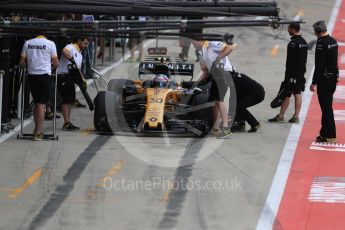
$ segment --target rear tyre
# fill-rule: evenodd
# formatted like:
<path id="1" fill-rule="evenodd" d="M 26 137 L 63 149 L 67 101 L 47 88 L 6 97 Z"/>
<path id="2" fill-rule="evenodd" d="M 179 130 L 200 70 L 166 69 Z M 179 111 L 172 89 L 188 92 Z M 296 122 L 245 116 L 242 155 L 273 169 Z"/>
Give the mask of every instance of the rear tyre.
<path id="1" fill-rule="evenodd" d="M 106 91 L 100 91 L 97 95 L 94 100 L 95 109 L 94 114 L 94 126 L 96 130 L 102 133 L 108 134 L 112 134 L 112 131 L 108 121 L 106 110 Z"/>

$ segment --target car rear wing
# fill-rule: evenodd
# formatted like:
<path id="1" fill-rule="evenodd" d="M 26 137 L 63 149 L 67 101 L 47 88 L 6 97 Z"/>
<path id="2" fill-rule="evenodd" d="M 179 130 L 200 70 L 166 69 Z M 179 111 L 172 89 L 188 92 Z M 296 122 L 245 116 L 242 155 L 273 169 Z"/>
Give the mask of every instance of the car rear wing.
<path id="1" fill-rule="evenodd" d="M 170 76 L 171 75 L 182 75 L 193 76 L 194 68 L 194 64 L 185 62 L 178 58 L 174 59 L 168 58 L 164 58 L 164 61 L 160 60 L 159 61 L 157 57 L 150 57 L 149 59 L 139 64 L 139 75 L 150 74 L 160 74 L 158 73 L 166 74 L 165 71 L 169 71 Z"/>

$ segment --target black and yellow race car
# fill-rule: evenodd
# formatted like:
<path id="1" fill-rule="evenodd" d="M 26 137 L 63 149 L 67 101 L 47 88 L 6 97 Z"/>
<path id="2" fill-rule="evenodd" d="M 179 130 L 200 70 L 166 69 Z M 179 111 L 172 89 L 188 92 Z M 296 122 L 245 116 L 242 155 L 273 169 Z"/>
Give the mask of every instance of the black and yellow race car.
<path id="1" fill-rule="evenodd" d="M 212 108 L 215 102 L 208 102 L 210 83 L 199 84 L 199 82 L 193 80 L 194 65 L 191 63 L 187 63 L 178 58 L 160 57 L 148 57 L 150 58 L 139 64 L 139 78 L 135 80 L 123 79 L 114 79 L 110 80 L 107 90 L 99 92 L 94 102 L 95 106 L 94 121 L 94 125 L 97 131 L 108 134 L 122 134 L 135 133 L 136 135 L 162 134 L 166 133 L 171 134 L 199 136 L 205 136 L 212 125 Z M 177 76 L 188 77 L 189 79 L 179 81 L 173 80 Z"/>

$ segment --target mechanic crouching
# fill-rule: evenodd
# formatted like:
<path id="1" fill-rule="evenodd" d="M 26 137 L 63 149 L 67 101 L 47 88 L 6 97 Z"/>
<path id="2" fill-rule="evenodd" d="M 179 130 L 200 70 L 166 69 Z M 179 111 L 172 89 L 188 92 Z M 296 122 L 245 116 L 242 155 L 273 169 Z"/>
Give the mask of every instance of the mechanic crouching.
<path id="1" fill-rule="evenodd" d="M 249 133 L 257 131 L 261 126 L 260 124 L 252 114 L 247 108 L 258 104 L 264 100 L 265 95 L 265 91 L 262 85 L 252 79 L 245 74 L 236 72 L 232 72 L 232 77 L 236 90 L 237 101 L 236 112 L 233 125 L 231 128 L 232 132 L 239 131 L 245 131 L 245 121 L 252 127 L 248 131 Z"/>
<path id="2" fill-rule="evenodd" d="M 64 119 L 64 124 L 62 129 L 68 131 L 72 131 L 79 130 L 79 128 L 71 123 L 71 106 L 75 101 L 76 97 L 75 86 L 75 77 L 81 78 L 86 86 L 86 83 L 80 71 L 82 62 L 82 55 L 81 51 L 88 46 L 89 43 L 88 38 L 77 38 L 74 43 L 69 44 L 63 48 L 62 53 L 60 60 L 60 64 L 58 68 L 58 89 L 60 94 L 62 98 L 62 112 Z M 77 76 L 75 75 L 77 71 Z"/>

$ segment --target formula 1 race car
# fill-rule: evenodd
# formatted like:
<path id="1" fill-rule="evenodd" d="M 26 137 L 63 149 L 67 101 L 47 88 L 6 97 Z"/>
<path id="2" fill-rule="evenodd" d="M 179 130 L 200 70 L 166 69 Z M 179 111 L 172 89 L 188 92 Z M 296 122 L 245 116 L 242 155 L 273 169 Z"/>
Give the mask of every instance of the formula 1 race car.
<path id="1" fill-rule="evenodd" d="M 202 136 L 206 135 L 212 125 L 212 108 L 215 102 L 208 102 L 210 83 L 199 84 L 199 82 L 193 81 L 193 75 L 194 65 L 190 63 L 186 63 L 179 59 L 172 59 L 168 57 L 152 57 L 139 64 L 139 79 L 135 80 L 121 79 L 114 79 L 110 80 L 107 90 L 99 92 L 94 101 L 95 106 L 94 123 L 96 130 L 102 133 L 123 134 L 128 132 L 147 135 L 149 133 L 163 133 L 183 135 Z M 186 81 L 174 81 L 171 76 L 189 76 L 190 79 Z M 152 76 L 148 79 L 144 81 L 143 77 Z"/>

